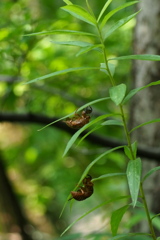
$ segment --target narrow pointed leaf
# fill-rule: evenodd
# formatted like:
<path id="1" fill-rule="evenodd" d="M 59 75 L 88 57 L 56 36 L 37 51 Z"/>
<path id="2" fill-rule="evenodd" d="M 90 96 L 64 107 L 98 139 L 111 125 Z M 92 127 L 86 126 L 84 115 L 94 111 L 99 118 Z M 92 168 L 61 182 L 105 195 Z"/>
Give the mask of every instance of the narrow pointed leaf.
<path id="1" fill-rule="evenodd" d="M 117 150 L 121 148 L 123 148 L 123 146 L 118 146 L 120 147 L 111 148 L 113 149 L 108 150 L 100 155 L 90 163 L 84 171 L 77 185 L 78 186 L 80 186 L 81 183 L 88 173 L 93 166 L 95 164 L 102 158 L 112 152 Z M 69 196 L 68 196 L 66 201 L 61 212 L 60 216 L 62 215 L 65 208 L 67 204 L 70 197 L 70 193 Z M 72 190 L 74 191 L 78 188 L 76 187 Z"/>
<path id="2" fill-rule="evenodd" d="M 131 160 L 132 160 L 136 159 L 137 149 L 137 143 L 135 140 L 135 142 L 131 144 L 132 149 L 132 153 L 131 150 L 128 146 L 126 146 L 124 147 L 124 151 L 127 157 Z M 134 157 L 132 154 L 133 151 Z"/>
<path id="3" fill-rule="evenodd" d="M 110 174 L 105 174 L 100 176 L 100 177 L 92 179 L 92 182 L 94 182 L 98 180 L 99 180 L 110 177 L 121 176 L 126 176 L 126 173 L 108 173 Z"/>
<path id="4" fill-rule="evenodd" d="M 89 135 L 93 132 L 101 128 L 102 127 L 104 127 L 102 125 L 98 125 L 93 128 L 83 136 L 80 140 L 77 145 L 78 145 Z"/>
<path id="5" fill-rule="evenodd" d="M 28 36 L 43 35 L 55 35 L 59 34 L 74 35 L 83 35 L 81 36 L 85 35 L 88 36 L 86 35 L 91 36 L 96 36 L 96 35 L 91 33 L 79 31 L 69 30 L 49 30 L 51 31 L 46 31 L 34 33 L 26 34 L 22 36 Z"/>
<path id="6" fill-rule="evenodd" d="M 42 80 L 46 79 L 60 75 L 66 74 L 66 73 L 78 71 L 89 70 L 97 70 L 100 68 L 96 67 L 79 67 L 75 68 L 71 68 L 58 71 L 42 76 L 29 81 L 25 83 L 22 84 L 28 84 L 36 82 Z"/>
<path id="7" fill-rule="evenodd" d="M 147 54 L 143 54 L 141 55 L 132 55 L 117 57 L 109 59 L 108 60 L 108 61 L 115 60 L 138 60 L 153 61 L 160 61 L 160 55 L 153 55 Z"/>
<path id="8" fill-rule="evenodd" d="M 100 71 L 105 72 L 103 73 L 107 73 L 105 74 L 109 76 L 111 75 L 114 76 L 115 70 L 115 65 L 110 63 L 108 63 L 108 65 L 109 71 L 108 71 L 105 63 L 100 63 Z"/>
<path id="9" fill-rule="evenodd" d="M 78 112 L 82 110 L 88 106 L 89 106 L 102 101 L 108 100 L 111 98 L 107 97 L 106 98 L 102 98 L 94 100 L 86 104 L 85 104 L 79 108 L 78 108 L 77 112 Z M 61 121 L 69 117 L 74 115 L 75 111 L 71 113 L 62 117 L 62 118 L 57 119 L 57 120 L 50 123 L 43 127 L 44 128 L 42 128 L 38 130 L 40 131 L 46 128 L 47 127 L 48 127 L 55 123 L 59 121 Z"/>
<path id="10" fill-rule="evenodd" d="M 81 41 L 51 41 L 52 43 L 62 45 L 74 46 L 83 47 L 93 47 L 94 45 L 90 43 Z"/>
<path id="11" fill-rule="evenodd" d="M 116 210 L 112 213 L 111 220 L 111 227 L 112 235 L 115 236 L 117 235 L 117 231 L 120 223 L 124 214 L 125 214 L 129 207 L 129 205 L 125 205 L 127 206 L 124 206 Z"/>
<path id="12" fill-rule="evenodd" d="M 153 222 L 153 226 L 157 229 L 160 230 L 160 217 L 156 217 L 158 218 L 154 218 L 152 222 Z M 160 240 L 160 237 L 159 237 L 155 240 Z"/>
<path id="13" fill-rule="evenodd" d="M 108 30 L 104 36 L 104 40 L 108 39 L 106 38 L 108 37 L 115 31 L 124 25 L 137 15 L 140 11 L 137 12 L 127 17 L 120 20 L 113 25 L 110 30 Z"/>
<path id="14" fill-rule="evenodd" d="M 150 121 L 148 121 L 139 125 L 132 129 L 129 133 L 133 132 L 134 131 L 139 128 L 144 126 L 150 124 L 157 122 L 160 122 L 160 117 L 159 119 L 155 119 Z"/>
<path id="15" fill-rule="evenodd" d="M 138 1 L 131 1 L 133 2 L 129 2 L 124 4 L 120 6 L 115 9 L 114 9 L 107 14 L 103 19 L 101 24 L 100 27 L 103 28 L 106 23 L 109 19 L 111 17 L 116 13 L 121 10 L 125 8 L 134 4 L 138 3 Z"/>
<path id="16" fill-rule="evenodd" d="M 98 103 L 98 102 L 110 100 L 110 97 L 106 97 L 104 98 L 100 98 L 89 102 L 83 105 L 79 108 L 78 107 L 78 111 L 76 112 L 78 112 L 91 105 Z"/>
<path id="17" fill-rule="evenodd" d="M 125 84 L 122 84 L 112 87 L 109 89 L 110 97 L 115 104 L 118 105 L 121 103 L 125 96 L 126 92 L 126 86 Z"/>
<path id="18" fill-rule="evenodd" d="M 151 221 L 152 220 L 155 218 L 160 216 L 160 212 L 159 214 L 157 214 L 151 217 Z M 158 239 L 157 238 L 157 240 L 158 240 Z M 160 239 L 159 238 L 159 240 L 160 240 Z"/>
<path id="19" fill-rule="evenodd" d="M 88 173 L 93 166 L 94 165 L 102 158 L 107 155 L 110 154 L 110 153 L 115 151 L 124 147 L 125 146 L 121 146 L 117 147 L 110 149 L 106 151 L 100 155 L 90 163 L 84 171 L 80 181 L 80 183 L 83 179 Z M 79 186 L 79 183 L 78 184 Z"/>
<path id="20" fill-rule="evenodd" d="M 68 231 L 73 225 L 86 216 L 90 213 L 103 206 L 110 203 L 123 199 L 128 198 L 128 196 L 120 196 L 122 197 L 118 197 L 104 202 L 98 205 L 90 210 L 86 212 L 80 217 L 74 221 L 65 229 L 61 235 L 61 236 L 65 234 L 64 233 Z"/>
<path id="21" fill-rule="evenodd" d="M 141 202 L 137 201 L 136 203 L 136 207 L 143 208 L 144 208 L 144 204 Z M 128 204 L 133 207 L 133 203 Z"/>
<path id="22" fill-rule="evenodd" d="M 77 56 L 84 54 L 92 50 L 95 50 L 99 52 L 102 52 L 101 47 L 103 45 L 100 44 L 96 44 L 98 45 L 87 46 L 89 47 L 84 47 L 81 49 L 80 50 L 76 55 Z"/>
<path id="23" fill-rule="evenodd" d="M 125 155 L 131 160 L 133 160 L 132 154 L 130 148 L 127 146 L 125 146 L 124 149 Z"/>
<path id="24" fill-rule="evenodd" d="M 113 152 L 124 147 L 125 146 L 118 146 L 120 147 L 116 147 L 108 150 L 101 154 L 90 163 L 84 171 L 83 174 L 82 174 L 80 179 L 78 183 L 77 182 L 77 186 L 72 190 L 74 191 L 76 190 L 78 186 L 80 186 L 81 183 L 88 173 L 93 166 L 100 160 L 104 157 L 112 152 Z M 66 198 L 69 199 L 69 198 L 70 197 Z"/>
<path id="25" fill-rule="evenodd" d="M 113 0 L 108 0 L 103 7 L 98 17 L 97 21 L 98 23 L 103 14 L 106 10 L 109 5 Z"/>
<path id="26" fill-rule="evenodd" d="M 117 120 L 108 120 L 104 122 L 100 125 L 110 125 L 123 126 L 123 123 L 121 121 Z"/>
<path id="27" fill-rule="evenodd" d="M 101 116 L 100 116 L 90 122 L 77 131 L 71 138 L 67 144 L 67 145 L 64 152 L 63 156 L 63 158 L 75 142 L 81 133 L 88 128 L 94 124 L 97 123 L 102 120 L 106 118 L 117 114 L 106 114 Z"/>
<path id="28" fill-rule="evenodd" d="M 142 159 L 138 158 L 135 160 L 130 160 L 127 167 L 127 176 L 129 188 L 132 200 L 133 206 L 134 208 L 135 206 L 137 201 L 139 190 L 141 175 L 141 160 Z"/>
<path id="29" fill-rule="evenodd" d="M 95 18 L 94 12 L 93 12 L 92 8 L 91 8 L 88 0 L 86 0 L 86 2 L 88 9 L 89 13 Z"/>
<path id="30" fill-rule="evenodd" d="M 152 174 L 157 171 L 160 170 L 160 166 L 159 166 L 157 167 L 156 167 L 150 170 L 143 178 L 143 182 Z"/>
<path id="31" fill-rule="evenodd" d="M 132 149 L 134 156 L 135 159 L 137 155 L 137 142 L 135 140 L 135 142 L 131 144 Z"/>
<path id="32" fill-rule="evenodd" d="M 93 16 L 89 13 L 83 8 L 77 5 L 69 5 L 61 8 L 63 9 L 63 10 L 68 12 L 75 17 L 90 24 L 95 26 L 96 25 L 96 21 Z"/>
<path id="33" fill-rule="evenodd" d="M 158 81 L 152 82 L 149 84 L 145 86 L 134 89 L 130 91 L 124 99 L 122 103 L 124 104 L 137 93 L 142 90 L 151 86 L 158 85 L 160 85 L 160 80 Z"/>

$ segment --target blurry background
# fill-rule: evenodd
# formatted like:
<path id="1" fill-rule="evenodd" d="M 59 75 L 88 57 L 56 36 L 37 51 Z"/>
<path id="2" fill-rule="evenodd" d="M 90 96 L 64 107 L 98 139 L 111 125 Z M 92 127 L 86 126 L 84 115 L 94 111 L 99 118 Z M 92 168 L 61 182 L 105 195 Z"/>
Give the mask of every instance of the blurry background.
<path id="1" fill-rule="evenodd" d="M 73 67 L 86 66 L 98 66 L 103 60 L 100 54 L 93 51 L 79 57 L 75 56 L 80 48 L 74 47 L 64 47 L 53 44 L 51 40 L 66 40 L 66 36 L 58 35 L 23 36 L 27 34 L 37 32 L 60 29 L 65 29 L 94 32 L 92 26 L 79 21 L 59 8 L 64 5 L 63 1 L 46 0 L 27 0 L 17 1 L 1 0 L 0 5 L 1 16 L 0 29 L 0 100 L 0 219 L 0 239 L 29 240 L 56 239 L 68 225 L 84 212 L 99 204 L 116 196 L 125 195 L 128 190 L 124 178 L 105 179 L 95 183 L 95 194 L 84 202 L 75 202 L 71 212 L 68 204 L 61 218 L 59 216 L 66 198 L 78 181 L 87 165 L 108 147 L 91 139 L 83 141 L 79 146 L 73 147 L 66 156 L 62 158 L 65 147 L 73 132 L 68 129 L 63 123 L 57 124 L 47 128 L 42 131 L 36 131 L 52 120 L 72 112 L 82 105 L 92 100 L 108 96 L 108 88 L 110 84 L 103 72 L 93 71 L 83 71 L 62 75 L 32 84 L 23 85 L 23 83 L 33 79 L 56 71 Z M 99 209 L 76 224 L 72 229 L 71 233 L 89 233 L 93 231 L 102 232 L 109 231 L 110 227 L 109 223 L 110 211 L 118 208 L 117 203 Z M 132 20 L 128 24 L 121 28 L 108 39 L 106 46 L 109 56 L 118 56 L 132 53 L 132 31 L 136 20 Z M 92 168 L 90 173 L 93 177 L 97 177 L 108 172 L 123 172 L 126 164 L 125 158 L 120 152 L 116 152 L 103 159 Z M 117 66 L 115 77 L 118 82 L 126 82 L 130 88 L 131 68 L 131 62 L 122 62 Z M 123 135 L 120 127 L 106 127 L 101 131 L 94 133 L 99 136 L 123 140 Z M 101 102 L 93 106 L 92 118 L 101 114 L 117 111 L 110 102 Z M 113 22 L 131 14 L 136 10 L 132 6 L 121 11 L 114 16 L 114 20 L 110 20 L 108 27 L 112 26 Z M 97 16 L 106 0 L 92 1 L 91 4 Z M 92 43 L 93 39 L 88 37 L 68 36 L 68 39 L 88 41 Z M 114 8 L 127 0 L 113 1 L 109 9 Z M 122 228 L 127 230 L 130 224 L 126 216 L 123 221 Z M 85 1 L 80 4 L 85 6 Z M 73 2 L 79 4 L 78 0 Z M 86 221 L 88 225 L 86 230 Z"/>

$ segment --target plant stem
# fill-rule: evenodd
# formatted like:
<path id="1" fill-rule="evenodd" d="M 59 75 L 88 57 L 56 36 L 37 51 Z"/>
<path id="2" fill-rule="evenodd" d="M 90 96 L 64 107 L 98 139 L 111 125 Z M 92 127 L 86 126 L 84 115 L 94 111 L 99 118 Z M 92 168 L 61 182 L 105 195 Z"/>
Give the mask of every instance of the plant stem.
<path id="1" fill-rule="evenodd" d="M 152 223 L 151 217 L 150 216 L 148 207 L 145 196 L 142 183 L 141 181 L 140 186 L 140 190 L 142 201 L 143 201 L 146 213 L 149 225 L 151 234 L 153 239 L 156 240 L 156 237 Z"/>
<path id="2" fill-rule="evenodd" d="M 120 107 L 119 105 L 120 108 L 122 120 L 123 121 L 124 129 L 127 141 L 128 145 L 129 148 L 132 156 L 132 160 L 134 160 L 134 156 L 131 144 L 131 140 L 127 125 L 124 113 L 123 107 L 120 103 Z"/>
<path id="3" fill-rule="evenodd" d="M 152 221 L 150 217 L 148 206 L 146 200 L 143 188 L 142 181 L 140 184 L 140 190 L 142 198 L 142 199 L 144 206 L 147 217 L 148 222 L 150 230 L 153 240 L 156 240 L 156 237 L 152 223 Z M 122 119 L 125 133 L 128 145 L 129 148 L 132 156 L 132 160 L 134 160 L 135 159 L 131 143 L 131 139 L 130 134 L 128 130 L 127 124 L 122 104 L 119 105 Z M 104 42 L 101 31 L 99 28 L 98 24 L 97 23 L 97 28 L 99 35 L 100 40 L 103 47 L 102 46 L 104 60 L 106 67 L 106 69 L 108 73 L 112 86 L 116 86 L 115 81 L 110 71 L 108 64 L 107 56 L 105 47 Z"/>
<path id="4" fill-rule="evenodd" d="M 146 200 L 146 199 L 143 188 L 142 181 L 140 184 L 140 190 L 141 196 L 144 206 L 147 217 L 148 222 L 150 230 L 153 240 L 156 240 L 156 237 L 152 223 L 152 221 L 150 217 L 148 206 Z M 133 151 L 131 144 L 131 140 L 129 131 L 128 130 L 125 117 L 123 109 L 123 107 L 120 103 L 120 107 L 122 119 L 124 125 L 125 135 L 126 133 L 126 137 L 128 144 L 129 149 L 130 147 L 130 151 L 132 155 L 132 159 L 134 160 L 134 156 Z"/>
<path id="5" fill-rule="evenodd" d="M 150 230 L 153 240 L 156 240 L 156 237 L 152 223 L 152 221 L 150 217 L 148 206 L 146 200 L 146 199 L 143 188 L 142 181 L 140 184 L 140 190 L 141 196 L 144 206 L 147 217 L 148 222 Z M 131 140 L 129 131 L 128 130 L 125 117 L 123 109 L 123 107 L 120 103 L 120 107 L 122 119 L 124 125 L 125 135 L 126 133 L 126 137 L 128 144 L 129 149 L 130 147 L 130 151 L 132 155 L 132 159 L 134 160 L 134 156 L 133 151 L 131 144 Z"/>
<path id="6" fill-rule="evenodd" d="M 100 41 L 103 47 L 102 46 L 103 53 L 104 61 L 106 68 L 107 71 L 111 82 L 112 86 L 115 86 L 116 85 L 114 79 L 111 74 L 108 64 L 107 56 L 104 42 L 102 34 L 98 24 L 97 25 L 97 29 L 99 36 Z"/>

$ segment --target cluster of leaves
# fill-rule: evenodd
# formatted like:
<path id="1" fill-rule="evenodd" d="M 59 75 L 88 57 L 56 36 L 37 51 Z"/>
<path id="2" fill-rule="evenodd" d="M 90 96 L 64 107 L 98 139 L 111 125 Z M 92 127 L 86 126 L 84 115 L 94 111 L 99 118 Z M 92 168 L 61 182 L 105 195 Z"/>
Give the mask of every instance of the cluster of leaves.
<path id="1" fill-rule="evenodd" d="M 103 101 L 113 101 L 118 106 L 122 107 L 137 93 L 145 88 L 160 84 L 160 81 L 153 82 L 145 86 L 135 89 L 134 89 L 127 93 L 127 86 L 123 83 L 115 86 L 113 79 L 115 67 L 110 61 L 117 60 L 129 60 L 134 59 L 139 60 L 156 61 L 160 61 L 160 56 L 150 55 L 132 55 L 110 58 L 107 59 L 105 49 L 105 43 L 110 35 L 135 17 L 140 11 L 121 19 L 112 26 L 108 31 L 104 31 L 107 22 L 113 15 L 122 9 L 137 3 L 137 1 L 132 1 L 124 4 L 114 9 L 106 14 L 105 13 L 112 0 L 107 1 L 101 10 L 98 17 L 96 18 L 89 4 L 88 0 L 86 0 L 87 10 L 75 4 L 68 0 L 64 0 L 66 6 L 62 7 L 63 10 L 69 13 L 73 16 L 89 24 L 94 27 L 96 33 L 75 31 L 71 30 L 60 30 L 41 32 L 30 34 L 32 36 L 46 34 L 65 34 L 85 36 L 89 36 L 99 40 L 99 43 L 94 44 L 89 42 L 77 41 L 54 41 L 52 43 L 69 46 L 79 46 L 80 50 L 77 54 L 77 56 L 87 53 L 93 50 L 100 52 L 106 61 L 98 66 L 90 67 L 90 66 L 71 68 L 55 72 L 39 77 L 27 82 L 27 84 L 32 83 L 52 77 L 76 71 L 93 70 L 99 70 L 105 73 L 110 79 L 113 85 L 109 90 L 109 96 L 92 101 L 80 107 L 79 111 L 88 106 Z M 143 207 L 143 205 L 137 201 L 139 192 L 140 185 L 154 172 L 160 169 L 160 166 L 151 170 L 141 180 L 141 159 L 137 155 L 137 143 L 135 142 L 129 146 L 121 146 L 105 151 L 89 164 L 84 171 L 78 183 L 79 186 L 83 179 L 93 166 L 102 158 L 110 153 L 124 147 L 125 154 L 129 159 L 126 173 L 115 173 L 102 175 L 97 178 L 93 179 L 93 181 L 115 176 L 126 176 L 131 196 L 132 202 L 118 209 L 112 213 L 111 220 L 111 229 L 114 237 L 111 239 L 121 239 L 130 235 L 122 235 L 124 236 L 117 235 L 118 227 L 123 216 L 130 206 L 134 206 Z M 65 156 L 69 150 L 73 145 L 82 132 L 92 126 L 93 127 L 80 141 L 80 142 L 90 133 L 107 125 L 116 125 L 125 127 L 125 122 L 120 120 L 105 120 L 109 117 L 114 118 L 118 116 L 123 120 L 124 116 L 122 113 L 105 114 L 96 118 L 84 126 L 73 135 L 69 141 L 64 152 Z M 116 201 L 122 198 L 128 198 L 128 196 L 124 196 L 100 204 L 84 214 L 73 222 L 63 233 L 62 235 L 75 223 L 93 211 L 100 207 L 113 201 Z M 157 122 L 160 122 L 160 119 L 155 119 L 151 121 L 143 123 L 130 130 L 128 134 L 145 125 Z M 72 115 L 72 113 L 56 121 L 60 121 Z M 69 194 L 64 206 L 65 207 L 70 196 Z M 46 126 L 56 123 L 53 122 Z"/>
<path id="2" fill-rule="evenodd" d="M 104 44 L 108 46 L 108 38 L 118 30 L 122 26 L 135 17 L 137 13 L 125 17 L 117 21 L 111 28 L 106 31 L 106 25 L 113 15 L 123 9 L 137 3 L 137 1 L 128 2 L 112 10 L 106 14 L 106 11 L 113 0 L 108 0 L 105 4 L 97 17 L 96 18 L 87 0 L 86 2 L 88 10 L 74 4 L 71 1 L 65 0 L 66 6 L 61 8 L 66 12 L 88 24 L 94 29 L 93 32 L 87 32 L 75 30 L 54 30 L 30 34 L 30 36 L 41 36 L 54 34 L 54 36 L 62 34 L 68 36 L 80 36 L 92 40 L 90 41 L 52 41 L 52 43 L 67 46 L 76 46 L 80 47 L 80 51 L 75 55 L 80 56 L 94 50 L 97 53 L 103 54 Z M 52 54 L 49 54 L 48 60 L 43 64 L 44 59 L 43 57 L 39 63 L 36 58 L 36 51 L 42 46 L 42 41 L 38 48 L 34 39 L 24 37 L 21 45 L 16 46 L 14 49 L 17 55 L 20 56 L 23 49 L 28 49 L 23 56 L 27 56 L 30 62 L 33 61 L 34 65 L 23 64 L 23 68 L 21 68 L 21 72 L 27 74 L 22 74 L 23 77 L 28 79 L 27 71 L 29 70 L 35 74 L 29 76 L 35 78 L 27 83 L 35 83 L 48 78 L 60 76 L 64 74 L 80 71 L 101 71 L 102 74 L 106 73 L 105 77 L 109 77 L 110 73 L 113 77 L 115 73 L 115 66 L 112 62 L 123 60 L 128 60 L 132 59 L 156 61 L 160 60 L 159 56 L 147 55 L 132 55 L 120 57 L 112 57 L 108 58 L 108 68 L 104 62 L 99 65 L 99 63 L 94 66 L 83 67 L 74 67 L 61 70 L 36 78 L 34 77 L 37 75 L 41 75 L 43 69 L 47 70 L 44 65 L 48 66 Z M 120 146 L 106 151 L 94 159 L 86 168 L 81 176 L 78 185 L 79 185 L 85 176 L 98 161 L 109 154 L 121 148 L 124 148 L 126 156 L 130 159 L 126 172 L 104 174 L 92 180 L 95 181 L 116 176 L 127 176 L 132 198 L 132 205 L 126 205 L 113 212 L 111 220 L 111 227 L 113 235 L 117 234 L 118 227 L 123 216 L 128 209 L 132 206 L 141 206 L 137 201 L 138 193 L 138 185 L 159 168 L 153 169 L 141 180 L 141 162 L 139 158 L 137 158 L 133 162 L 130 150 L 127 146 Z M 143 87 L 128 91 L 125 84 L 121 84 L 110 88 L 109 96 L 89 102 L 78 109 L 80 111 L 87 106 L 100 103 L 113 102 L 118 106 L 120 105 L 124 105 L 137 93 L 145 88 L 160 84 L 160 80 Z M 118 112 L 118 114 L 105 114 L 95 119 L 78 131 L 72 137 L 68 143 L 65 150 L 64 155 L 66 155 L 80 135 L 82 131 L 92 127 L 88 134 L 96 130 L 102 129 L 106 126 L 123 126 L 123 122 L 119 119 L 116 118 L 121 116 Z M 45 175 L 50 175 L 49 187 L 50 191 L 54 184 L 58 180 L 62 187 L 64 183 L 63 178 L 68 178 L 65 174 L 63 176 L 57 173 L 56 168 L 48 171 L 51 167 L 49 161 L 42 169 L 38 181 L 41 182 Z M 123 196 L 118 198 L 103 202 L 84 214 L 70 225 L 65 231 L 66 232 L 70 228 L 78 221 L 93 211 L 109 203 L 128 198 L 128 196 Z M 45 150 L 46 146 L 43 137 L 38 142 L 36 138 L 35 141 L 39 147 L 45 154 L 41 155 L 42 160 L 47 158 Z M 16 43 L 20 41 L 20 37 L 24 31 L 23 24 L 25 23 L 28 16 L 24 15 L 27 18 L 15 24 L 17 29 L 20 23 L 20 33 L 17 32 L 18 39 L 16 39 Z M 34 162 L 35 169 L 31 168 L 34 176 L 34 170 L 39 168 L 34 156 L 31 157 L 34 153 L 33 149 L 36 149 L 33 144 L 32 148 L 30 149 L 30 164 Z M 159 119 L 156 119 L 149 122 L 143 123 L 130 130 L 131 132 L 145 125 L 159 121 Z M 40 102 L 36 105 L 34 100 L 34 104 L 28 105 L 35 111 L 42 109 Z M 19 65 L 20 61 L 16 61 L 16 71 L 14 70 L 11 74 L 15 73 L 17 77 L 20 71 Z M 118 235 L 112 238 L 115 239 L 123 239 L 127 236 L 132 236 L 132 234 L 128 235 Z M 135 156 L 136 156 L 137 144 L 133 142 L 132 147 Z M 57 135 L 57 143 L 62 138 L 54 130 L 54 140 Z M 11 41 L 13 34 L 11 30 L 6 39 L 7 40 Z M 47 200 L 43 196 L 39 194 L 39 199 L 47 204 Z M 61 150 L 53 157 L 58 159 L 61 154 Z M 60 186 L 55 185 L 55 192 L 59 192 Z M 97 239 L 102 239 L 102 234 L 93 237 Z M 38 64 L 38 66 L 35 72 L 35 59 Z M 73 114 L 72 113 L 58 120 L 59 121 Z M 37 27 L 35 31 L 39 31 L 43 30 Z M 112 120 L 105 120 L 110 117 L 115 118 Z M 50 104 L 49 112 L 54 104 Z M 67 205 L 69 195 L 64 205 Z M 3 64 L 3 68 L 8 65 L 10 64 Z M 42 98 L 43 93 L 41 96 L 42 102 L 46 102 Z M 41 99 L 37 94 L 35 98 Z M 86 135 L 80 140 L 80 142 L 88 135 Z M 10 42 L 9 47 L 12 47 L 12 42 Z M 78 239 L 77 235 L 72 239 Z M 24 85 L 24 87 L 28 87 L 30 85 Z M 15 108 L 19 110 L 19 105 Z M 16 56 L 12 61 L 15 62 Z M 5 72 L 9 73 L 8 68 Z M 50 138 L 53 138 L 50 132 Z M 46 142 L 51 140 L 47 138 Z M 54 173 L 54 177 L 50 176 Z M 28 25 L 25 25 L 26 30 Z M 50 160 L 49 153 L 47 153 Z M 33 50 L 32 54 L 29 53 Z M 12 92 L 15 93 L 16 89 Z M 101 41 L 103 38 L 103 44 Z M 49 131 L 47 133 L 49 137 Z M 6 58 L 8 59 L 8 54 Z"/>

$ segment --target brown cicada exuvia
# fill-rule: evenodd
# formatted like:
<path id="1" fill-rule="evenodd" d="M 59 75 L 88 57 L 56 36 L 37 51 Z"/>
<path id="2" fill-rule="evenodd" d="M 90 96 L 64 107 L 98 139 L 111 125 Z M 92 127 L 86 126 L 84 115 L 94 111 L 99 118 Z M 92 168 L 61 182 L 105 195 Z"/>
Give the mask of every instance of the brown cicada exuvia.
<path id="1" fill-rule="evenodd" d="M 83 186 L 82 186 L 76 191 L 71 191 L 72 198 L 68 199 L 70 200 L 74 198 L 74 199 L 78 201 L 82 201 L 86 199 L 87 198 L 88 198 L 92 195 L 94 190 L 93 187 L 93 183 L 91 182 L 92 178 L 90 175 L 87 175 L 83 180 Z"/>
<path id="2" fill-rule="evenodd" d="M 64 122 L 70 127 L 74 129 L 79 129 L 85 125 L 85 124 L 89 123 L 90 119 L 90 115 L 88 115 L 92 112 L 92 108 L 89 106 L 85 108 L 81 113 L 82 114 L 78 114 L 77 111 L 76 111 L 74 115 L 75 115 L 75 116 L 71 118 L 67 118 Z"/>

